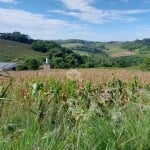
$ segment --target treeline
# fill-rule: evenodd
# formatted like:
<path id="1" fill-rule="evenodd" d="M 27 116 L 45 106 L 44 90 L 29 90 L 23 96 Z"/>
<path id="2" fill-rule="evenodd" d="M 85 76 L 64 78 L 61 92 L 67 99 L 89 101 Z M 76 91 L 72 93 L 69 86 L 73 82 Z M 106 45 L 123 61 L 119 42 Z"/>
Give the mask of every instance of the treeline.
<path id="1" fill-rule="evenodd" d="M 61 44 L 61 45 L 65 44 L 74 43 L 87 44 L 92 44 L 96 42 L 89 41 L 78 39 L 68 39 L 66 40 L 55 40 L 55 42 Z"/>
<path id="2" fill-rule="evenodd" d="M 62 48 L 61 45 L 60 45 L 53 41 L 47 41 L 37 40 L 33 42 L 31 46 L 31 47 L 33 50 L 45 53 L 50 51 L 51 49 L 56 48 L 60 48 L 61 49 Z"/>
<path id="3" fill-rule="evenodd" d="M 77 46 L 74 48 L 69 48 L 72 50 L 82 51 L 95 54 L 100 53 L 105 53 L 104 50 L 105 52 L 105 48 L 101 47 L 103 48 L 99 48 L 87 46 Z"/>
<path id="4" fill-rule="evenodd" d="M 30 38 L 30 36 L 23 34 L 22 34 L 19 32 L 14 32 L 12 33 L 0 33 L 0 39 L 9 40 L 18 42 L 27 44 L 31 44 L 34 40 Z"/>
<path id="5" fill-rule="evenodd" d="M 137 40 L 130 42 L 126 42 L 121 46 L 125 49 L 129 49 L 127 50 L 133 51 L 138 50 L 140 54 L 141 53 L 143 52 L 141 51 L 150 51 L 150 39 L 145 39 L 141 40 Z"/>
<path id="6" fill-rule="evenodd" d="M 74 50 L 87 52 L 95 54 L 99 53 L 103 53 L 106 49 L 107 50 L 104 44 L 105 43 L 100 42 L 96 42 L 83 40 L 77 39 L 70 39 L 66 40 L 55 40 L 56 43 L 63 45 L 70 44 L 75 45 L 72 47 L 68 47 L 72 50 Z"/>
<path id="7" fill-rule="evenodd" d="M 84 66 L 87 67 L 117 67 L 122 68 L 134 66 L 138 66 L 143 63 L 144 58 L 142 58 L 138 56 L 126 56 L 113 58 L 106 55 L 92 55 L 90 56 L 86 56 L 86 61 L 85 61 L 87 65 Z"/>

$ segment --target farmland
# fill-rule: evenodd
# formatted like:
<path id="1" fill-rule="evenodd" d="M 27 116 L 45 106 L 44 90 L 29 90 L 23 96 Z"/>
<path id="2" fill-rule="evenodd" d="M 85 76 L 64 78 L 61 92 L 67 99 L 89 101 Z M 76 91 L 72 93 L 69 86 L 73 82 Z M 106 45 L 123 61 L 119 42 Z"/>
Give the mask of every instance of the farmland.
<path id="1" fill-rule="evenodd" d="M 86 68 L 109 67 L 115 67 L 122 68 L 131 67 L 138 68 L 142 70 L 149 70 L 149 51 L 150 47 L 149 44 L 150 40 L 148 39 L 138 40 L 127 42 L 112 41 L 110 42 L 88 41 L 79 39 L 57 40 L 54 41 L 50 40 L 37 40 L 30 38 L 30 36 L 22 34 L 19 32 L 14 32 L 12 33 L 1 33 L 0 38 L 0 61 L 11 61 L 15 62 L 19 64 L 16 70 L 22 70 L 39 69 L 42 64 L 44 63 L 45 57 L 48 57 L 50 63 L 52 68 L 58 69 L 81 68 Z M 34 64 L 30 64 L 34 61 L 36 61 L 37 67 L 33 68 Z"/>
<path id="2" fill-rule="evenodd" d="M 133 70 L 121 69 L 111 69 L 111 68 L 109 69 L 71 69 L 54 69 L 47 71 L 40 70 L 38 71 L 24 71 L 14 72 L 10 72 L 11 76 L 15 78 L 15 80 L 28 79 L 28 80 L 37 79 L 44 80 L 48 78 L 55 78 L 61 80 L 66 80 L 67 78 L 67 72 L 71 72 L 73 75 L 77 76 L 76 79 L 78 78 L 78 71 L 80 74 L 79 76 L 82 81 L 92 81 L 92 82 L 97 84 L 100 83 L 106 83 L 112 79 L 112 75 L 114 75 L 127 82 L 129 82 L 133 79 L 132 78 L 136 76 L 141 82 L 145 83 L 150 82 L 150 72 L 137 71 Z"/>
<path id="3" fill-rule="evenodd" d="M 17 61 L 24 59 L 28 57 L 33 57 L 33 56 L 38 58 L 42 56 L 43 56 L 45 55 L 39 52 L 36 52 L 31 49 L 29 44 L 25 44 L 13 41 L 7 40 L 1 40 L 0 38 L 0 61 L 15 61 L 19 62 Z"/>
<path id="4" fill-rule="evenodd" d="M 146 72 L 118 69 L 83 69 L 71 70 L 53 69 L 49 71 L 33 71 L 11 72 L 1 72 L 0 91 L 0 143 L 0 149 L 20 149 L 24 150 L 29 149 L 69 149 L 86 149 L 93 149 L 97 150 L 102 149 L 150 149 L 149 138 L 150 140 L 150 117 L 150 72 Z"/>

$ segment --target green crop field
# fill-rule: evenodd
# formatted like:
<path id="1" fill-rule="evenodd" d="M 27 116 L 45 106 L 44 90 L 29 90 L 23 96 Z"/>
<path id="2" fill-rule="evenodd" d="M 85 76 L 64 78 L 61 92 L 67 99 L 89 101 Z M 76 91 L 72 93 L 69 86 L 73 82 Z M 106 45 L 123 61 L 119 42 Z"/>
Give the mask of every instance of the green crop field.
<path id="1" fill-rule="evenodd" d="M 128 50 L 123 49 L 122 47 L 122 43 L 120 42 L 114 42 L 112 43 L 106 43 L 105 46 L 110 50 L 107 51 L 109 55 L 117 54 Z"/>
<path id="2" fill-rule="evenodd" d="M 73 50 L 73 52 L 74 52 L 81 55 L 81 56 L 85 55 L 83 56 L 89 56 L 91 54 L 88 52 L 76 50 Z"/>
<path id="3" fill-rule="evenodd" d="M 68 48 L 76 48 L 78 46 L 83 46 L 83 44 L 79 43 L 67 43 L 69 44 L 64 44 L 61 46 Z"/>
<path id="4" fill-rule="evenodd" d="M 50 149 L 61 150 L 63 149 L 68 150 L 72 149 L 81 150 L 98 150 L 102 149 L 113 150 L 117 149 L 122 150 L 135 149 L 146 150 L 150 149 L 150 89 L 149 72 L 139 72 L 123 70 L 92 70 L 59 70 L 41 71 L 11 72 L 1 72 L 0 81 L 0 149 L 7 150 L 11 149 L 18 150 L 46 150 Z"/>

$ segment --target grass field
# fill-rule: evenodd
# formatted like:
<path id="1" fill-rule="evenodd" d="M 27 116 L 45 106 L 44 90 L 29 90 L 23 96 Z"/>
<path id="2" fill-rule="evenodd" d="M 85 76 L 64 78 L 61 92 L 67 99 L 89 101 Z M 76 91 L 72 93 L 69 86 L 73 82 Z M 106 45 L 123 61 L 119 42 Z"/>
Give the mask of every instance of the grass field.
<path id="1" fill-rule="evenodd" d="M 28 71 L 10 72 L 11 76 L 15 78 L 15 80 L 22 78 L 25 79 L 30 80 L 39 78 L 40 80 L 44 80 L 48 78 L 54 78 L 62 80 L 67 80 L 67 75 L 66 75 L 68 72 L 77 79 L 79 75 L 79 77 L 80 81 L 84 81 L 84 82 L 88 81 L 92 81 L 94 83 L 100 83 L 104 84 L 111 80 L 113 75 L 117 76 L 118 77 L 126 82 L 130 82 L 135 76 L 143 83 L 150 82 L 150 72 L 146 72 L 133 70 L 121 69 L 111 69 L 112 68 L 108 69 L 73 69 L 68 70 L 62 69 L 52 69 L 48 71 L 42 71 L 44 70 L 38 71 Z"/>
<path id="2" fill-rule="evenodd" d="M 1 72 L 0 81 L 0 149 L 7 150 L 63 150 L 61 149 L 68 150 L 72 149 L 77 150 L 98 150 L 102 149 L 113 150 L 117 149 L 122 150 L 133 149 L 146 150 L 150 149 L 150 116 L 150 72 L 133 71 L 129 70 L 90 69 L 64 70 L 52 70 L 48 71 L 43 71 L 9 72 L 10 73 Z"/>
<path id="3" fill-rule="evenodd" d="M 74 50 L 72 51 L 82 56 L 84 55 L 85 56 L 90 56 L 91 53 L 83 51 Z"/>
<path id="4" fill-rule="evenodd" d="M 17 61 L 24 58 L 29 57 L 35 57 L 40 58 L 38 57 L 44 56 L 44 54 L 39 52 L 34 51 L 32 50 L 30 45 L 16 42 L 12 41 L 4 40 L 0 40 L 0 61 Z"/>
<path id="5" fill-rule="evenodd" d="M 66 44 L 60 45 L 67 48 L 76 48 L 78 46 L 85 46 L 83 44 L 79 43 L 70 43 Z"/>
<path id="6" fill-rule="evenodd" d="M 115 42 L 113 43 L 107 43 L 105 44 L 106 48 L 110 49 L 106 52 L 111 56 L 114 57 L 124 56 L 127 56 L 127 52 L 129 57 L 130 53 L 129 55 L 128 50 L 122 48 L 122 42 Z M 132 53 L 131 55 L 133 55 Z"/>

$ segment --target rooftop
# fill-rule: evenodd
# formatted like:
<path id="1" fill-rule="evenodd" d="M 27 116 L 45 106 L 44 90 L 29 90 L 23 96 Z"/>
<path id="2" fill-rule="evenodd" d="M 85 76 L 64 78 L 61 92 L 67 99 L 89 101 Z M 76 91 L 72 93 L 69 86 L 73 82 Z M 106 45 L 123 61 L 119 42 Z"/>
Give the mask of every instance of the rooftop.
<path id="1" fill-rule="evenodd" d="M 0 69 L 4 70 L 2 69 L 7 70 L 11 70 L 15 68 L 16 68 L 17 64 L 12 62 L 0 62 Z"/>

